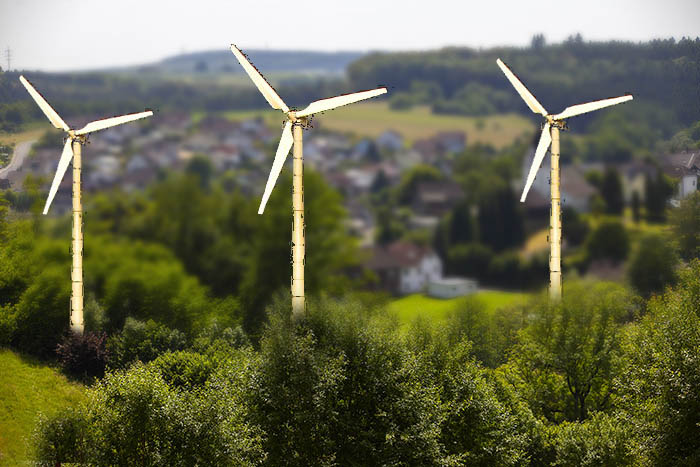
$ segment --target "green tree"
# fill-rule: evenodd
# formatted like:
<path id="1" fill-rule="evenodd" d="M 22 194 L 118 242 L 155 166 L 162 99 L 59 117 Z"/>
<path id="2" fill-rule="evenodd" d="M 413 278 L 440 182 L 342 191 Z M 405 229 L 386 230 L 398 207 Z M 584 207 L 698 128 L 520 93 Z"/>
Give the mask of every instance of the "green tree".
<path id="1" fill-rule="evenodd" d="M 605 171 L 600 187 L 601 196 L 602 196 L 606 204 L 606 212 L 610 214 L 621 215 L 624 208 L 624 199 L 622 189 L 622 185 L 618 171 L 612 166 L 608 166 Z"/>
<path id="2" fill-rule="evenodd" d="M 399 204 L 406 205 L 410 204 L 420 183 L 430 181 L 438 181 L 444 178 L 438 169 L 427 165 L 416 165 L 404 173 L 399 184 L 396 189 L 396 198 Z"/>
<path id="3" fill-rule="evenodd" d="M 258 331 L 265 317 L 264 310 L 276 290 L 289 290 L 291 267 L 290 243 L 292 224 L 291 175 L 287 173 L 281 176 L 266 208 L 264 215 L 256 217 L 255 233 L 250 240 L 247 267 L 240 290 L 241 300 L 246 312 L 245 323 L 246 331 Z M 324 292 L 337 294 L 348 288 L 348 279 L 340 271 L 358 263 L 357 244 L 348 234 L 344 223 L 346 214 L 339 194 L 328 185 L 318 173 L 306 169 L 304 176 L 306 252 L 305 265 L 305 290 L 308 295 Z"/>
<path id="4" fill-rule="evenodd" d="M 649 234 L 640 240 L 630 260 L 628 268 L 628 274 L 631 285 L 643 296 L 648 297 L 655 293 L 661 293 L 666 287 L 674 282 L 676 275 L 677 255 L 674 249 L 664 237 L 658 234 Z"/>
<path id="5" fill-rule="evenodd" d="M 629 252 L 629 236 L 624 226 L 621 222 L 612 220 L 605 220 L 586 237 L 586 247 L 589 259 L 607 259 L 618 262 L 624 260 L 627 256 Z"/>
<path id="6" fill-rule="evenodd" d="M 651 222 L 663 222 L 666 218 L 666 205 L 669 198 L 673 195 L 675 188 L 674 182 L 664 174 L 659 167 L 655 177 L 651 177 L 648 173 L 645 177 L 645 197 L 644 197 L 647 216 L 647 220 Z"/>
<path id="7" fill-rule="evenodd" d="M 261 342 L 261 364 L 252 394 L 255 420 L 266 434 L 265 447 L 270 465 L 379 465 L 391 462 L 400 465 L 438 465 L 441 458 L 438 427 L 441 416 L 440 407 L 433 389 L 422 382 L 415 361 L 400 340 L 395 328 L 369 321 L 369 316 L 352 303 L 330 301 L 310 302 L 303 320 L 294 323 L 287 298 L 276 304 Z"/>
<path id="8" fill-rule="evenodd" d="M 697 352 L 700 347 L 700 261 L 692 260 L 689 266 L 681 271 L 677 285 L 661 296 L 652 298 L 647 305 L 648 312 L 637 325 L 630 328 L 625 347 L 624 368 L 617 381 L 620 391 L 619 407 L 626 412 L 634 426 L 640 427 L 635 431 L 637 456 L 649 465 L 672 466 L 692 466 L 700 463 L 700 393 L 697 389 L 700 385 L 700 359 Z"/>
<path id="9" fill-rule="evenodd" d="M 700 258 L 700 191 L 697 191 L 680 202 L 680 207 L 672 212 L 671 217 L 671 221 L 675 237 L 678 243 L 680 253 L 684 259 L 689 260 L 693 258 Z"/>
<path id="10" fill-rule="evenodd" d="M 639 223 L 641 219 L 641 200 L 638 191 L 635 190 L 632 194 L 631 203 L 632 213 L 634 222 Z"/>
<path id="11" fill-rule="evenodd" d="M 633 303 L 629 293 L 621 286 L 610 283 L 573 282 L 565 284 L 563 299 L 558 303 L 543 300 L 535 306 L 533 322 L 521 334 L 521 342 L 512 355 L 516 356 L 511 364 L 513 371 L 511 375 L 529 402 L 535 414 L 542 414 L 552 421 L 575 420 L 583 421 L 588 418 L 589 412 L 608 409 L 613 388 L 614 363 L 620 351 L 621 329 Z"/>
<path id="12" fill-rule="evenodd" d="M 479 238 L 481 242 L 489 246 L 496 252 L 509 248 L 519 246 L 524 240 L 525 236 L 522 209 L 512 189 L 508 184 L 493 189 L 480 200 L 478 210 L 478 216 Z"/>

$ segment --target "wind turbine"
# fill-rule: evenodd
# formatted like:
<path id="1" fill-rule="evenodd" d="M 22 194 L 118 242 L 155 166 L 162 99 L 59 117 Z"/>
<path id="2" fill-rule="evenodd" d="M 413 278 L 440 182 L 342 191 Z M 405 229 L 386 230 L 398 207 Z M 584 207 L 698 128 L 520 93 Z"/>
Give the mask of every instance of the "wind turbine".
<path id="1" fill-rule="evenodd" d="M 559 131 L 567 129 L 566 120 L 570 117 L 590 112 L 634 99 L 632 95 L 628 95 L 600 100 L 568 107 L 558 114 L 549 114 L 510 69 L 498 58 L 497 64 L 531 110 L 542 115 L 545 119 L 542 131 L 520 201 L 524 202 L 548 149 L 551 143 L 551 161 L 550 180 L 551 202 L 549 239 L 550 243 L 550 300 L 561 300 L 561 214 L 560 175 L 559 160 L 560 154 Z"/>
<path id="2" fill-rule="evenodd" d="M 236 46 L 232 45 L 231 50 L 253 82 L 271 106 L 282 111 L 287 117 L 258 212 L 262 214 L 289 152 L 293 144 L 293 211 L 292 254 L 293 266 L 291 288 L 293 315 L 303 314 L 305 304 L 304 291 L 304 264 L 305 250 L 303 177 L 302 129 L 307 126 L 312 115 L 383 94 L 387 92 L 386 88 L 381 88 L 333 97 L 315 101 L 302 110 L 289 109 L 288 107 L 262 75 Z"/>
<path id="3" fill-rule="evenodd" d="M 81 146 L 86 143 L 90 133 L 153 115 L 150 110 L 144 112 L 103 119 L 89 123 L 79 130 L 71 129 L 48 103 L 24 77 L 20 76 L 20 80 L 31 96 L 56 129 L 63 129 L 67 134 L 65 143 L 44 209 L 43 214 L 47 213 L 61 181 L 72 158 L 73 164 L 72 211 L 73 222 L 72 255 L 72 267 L 71 271 L 72 285 L 70 324 L 71 330 L 78 334 L 82 334 L 84 330 L 83 309 L 83 282 L 82 259 L 83 244 L 82 221 L 81 188 Z"/>

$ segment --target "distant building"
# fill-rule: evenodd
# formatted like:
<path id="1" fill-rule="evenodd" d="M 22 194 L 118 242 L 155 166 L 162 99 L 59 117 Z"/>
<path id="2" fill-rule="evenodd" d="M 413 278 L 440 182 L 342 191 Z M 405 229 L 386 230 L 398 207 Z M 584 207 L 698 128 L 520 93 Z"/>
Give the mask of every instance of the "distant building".
<path id="1" fill-rule="evenodd" d="M 663 170 L 665 174 L 677 180 L 677 185 L 675 194 L 671 201 L 672 204 L 677 206 L 681 201 L 693 193 L 698 190 L 698 177 L 700 174 L 700 153 L 694 152 L 684 152 L 675 154 L 664 156 Z"/>
<path id="2" fill-rule="evenodd" d="M 572 164 L 568 164 L 560 167 L 561 180 L 561 190 L 562 206 L 569 206 L 580 212 L 586 212 L 590 211 L 591 199 L 597 192 L 596 188 L 591 185 L 585 178 L 585 168 L 581 166 Z M 551 202 L 550 172 L 551 168 L 551 158 L 545 157 L 537 173 L 537 175 L 531 187 L 528 197 L 532 196 L 533 191 L 538 192 L 541 197 Z M 521 182 L 517 191 L 522 191 L 523 187 L 526 182 L 534 156 L 534 147 L 523 159 Z"/>
<path id="3" fill-rule="evenodd" d="M 416 190 L 413 196 L 412 205 L 413 211 L 419 215 L 428 216 L 441 217 L 453 208 L 458 202 L 464 198 L 464 193 L 458 184 L 450 181 L 436 181 L 432 182 L 422 182 L 417 185 Z"/>
<path id="4" fill-rule="evenodd" d="M 470 279 L 458 277 L 447 277 L 431 281 L 428 285 L 428 295 L 432 297 L 446 299 L 469 295 L 478 292 L 478 282 Z"/>
<path id="5" fill-rule="evenodd" d="M 398 151 L 403 148 L 403 138 L 400 133 L 394 130 L 386 130 L 376 138 L 376 143 L 379 148 L 386 149 L 394 152 Z"/>
<path id="6" fill-rule="evenodd" d="M 420 246 L 410 242 L 398 241 L 385 246 L 376 246 L 371 249 L 366 267 L 376 273 L 379 278 L 381 288 L 397 295 L 402 295 L 426 291 L 429 282 L 442 278 L 442 262 L 439 257 L 431 248 Z"/>

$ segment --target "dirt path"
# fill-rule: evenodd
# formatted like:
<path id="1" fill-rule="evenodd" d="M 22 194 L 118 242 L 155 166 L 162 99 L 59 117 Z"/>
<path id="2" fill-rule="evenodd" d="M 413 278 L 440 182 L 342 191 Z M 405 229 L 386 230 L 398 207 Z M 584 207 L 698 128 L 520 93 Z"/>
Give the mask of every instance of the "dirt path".
<path id="1" fill-rule="evenodd" d="M 7 178 L 10 173 L 20 168 L 36 139 L 25 141 L 16 144 L 13 155 L 11 160 L 7 166 L 0 169 L 0 178 Z"/>

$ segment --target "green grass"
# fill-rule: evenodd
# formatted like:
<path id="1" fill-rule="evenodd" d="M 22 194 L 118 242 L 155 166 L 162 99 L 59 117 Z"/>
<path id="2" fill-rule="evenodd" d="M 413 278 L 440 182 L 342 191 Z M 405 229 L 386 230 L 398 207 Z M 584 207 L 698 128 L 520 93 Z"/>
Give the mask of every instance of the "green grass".
<path id="1" fill-rule="evenodd" d="M 428 138 L 439 132 L 450 131 L 462 131 L 467 134 L 467 144 L 480 143 L 490 144 L 499 149 L 511 144 L 520 137 L 530 138 L 534 130 L 532 122 L 526 118 L 515 114 L 505 114 L 480 117 L 471 117 L 456 115 L 443 115 L 433 114 L 428 107 L 417 107 L 404 111 L 391 110 L 387 102 L 380 101 L 355 104 L 319 115 L 316 121 L 319 127 L 335 131 L 351 133 L 359 136 L 375 138 L 389 128 L 401 133 L 409 144 L 418 139 Z M 284 117 L 280 112 L 269 110 L 254 110 L 252 111 L 233 111 L 223 113 L 229 118 L 236 120 L 262 116 L 268 124 L 281 128 Z M 202 113 L 194 113 L 193 118 L 195 122 L 202 118 Z"/>
<path id="2" fill-rule="evenodd" d="M 389 304 L 388 311 L 396 315 L 400 323 L 404 325 L 410 323 L 420 316 L 426 317 L 433 322 L 444 321 L 459 305 L 465 297 L 459 297 L 451 299 L 441 299 L 433 298 L 420 294 L 414 294 L 395 300 Z M 484 302 L 488 311 L 492 312 L 500 308 L 518 304 L 527 300 L 529 295 L 524 293 L 492 290 L 478 292 L 473 296 Z"/>
<path id="3" fill-rule="evenodd" d="M 69 381 L 56 370 L 31 358 L 25 357 L 5 349 L 0 349 L 0 465 L 16 465 L 28 459 L 30 455 L 29 440 L 40 413 L 49 415 L 62 408 L 78 402 L 84 397 L 85 387 L 80 384 Z"/>

